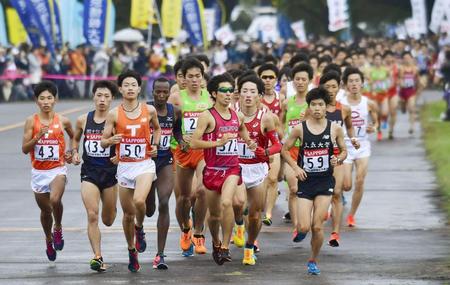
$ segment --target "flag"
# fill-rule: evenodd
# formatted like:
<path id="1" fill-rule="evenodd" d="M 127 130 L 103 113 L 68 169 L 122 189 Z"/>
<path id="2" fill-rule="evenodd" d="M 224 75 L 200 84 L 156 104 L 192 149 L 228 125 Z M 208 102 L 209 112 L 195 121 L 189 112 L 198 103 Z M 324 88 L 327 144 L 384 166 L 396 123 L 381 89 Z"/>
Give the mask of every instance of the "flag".
<path id="1" fill-rule="evenodd" d="M 172 38 L 176 38 L 179 34 L 181 30 L 182 22 L 182 0 L 163 0 L 162 2 L 161 13 L 162 29 L 164 36 Z"/>
<path id="2" fill-rule="evenodd" d="M 52 16 L 52 28 L 54 41 L 57 48 L 61 48 L 63 44 L 62 33 L 61 21 L 59 5 L 59 1 L 57 0 L 49 0 L 51 14 Z"/>
<path id="3" fill-rule="evenodd" d="M 53 55 L 55 52 L 55 44 L 53 36 L 52 19 L 53 18 L 50 10 L 50 6 L 48 0 L 27 0 L 28 4 L 30 15 L 35 19 L 40 33 L 45 40 L 46 46 Z"/>
<path id="4" fill-rule="evenodd" d="M 254 39 L 258 39 L 265 43 L 270 41 L 275 42 L 280 38 L 280 34 L 278 28 L 278 23 L 277 16 L 269 15 L 262 15 L 254 18 L 251 24 L 247 30 L 247 34 Z"/>
<path id="5" fill-rule="evenodd" d="M 84 17 L 83 33 L 86 39 L 87 43 L 95 47 L 101 46 L 105 42 L 106 18 L 107 18 L 108 6 L 112 3 L 107 0 L 84 0 Z"/>
<path id="6" fill-rule="evenodd" d="M 425 0 L 411 0 L 412 14 L 412 18 L 415 23 L 412 25 L 415 25 L 414 31 L 416 31 L 420 34 L 426 34 L 427 32 L 427 20 L 426 11 Z"/>
<path id="7" fill-rule="evenodd" d="M 110 9 L 109 10 L 107 17 L 107 27 L 106 29 L 107 31 L 106 35 L 105 44 L 112 46 L 113 44 L 113 35 L 115 31 L 116 12 L 115 5 L 111 2 L 109 6 Z M 112 0 L 107 0 L 110 1 Z"/>
<path id="8" fill-rule="evenodd" d="M 291 24 L 291 27 L 299 41 L 303 43 L 307 42 L 307 39 L 303 20 L 301 20 Z"/>
<path id="9" fill-rule="evenodd" d="M 348 5 L 347 0 L 327 0 L 328 11 L 329 19 L 329 23 L 328 27 L 329 31 L 334 32 L 338 31 L 339 30 L 344 29 L 349 27 L 349 20 Z"/>
<path id="10" fill-rule="evenodd" d="M 8 42 L 7 40 L 6 27 L 5 17 L 3 7 L 3 6 L 0 2 L 0 45 L 6 46 Z"/>
<path id="11" fill-rule="evenodd" d="M 189 32 L 189 38 L 191 42 L 194 46 L 203 46 L 206 50 L 208 45 L 206 26 L 205 27 L 204 10 L 202 0 L 183 0 L 183 21 L 185 29 Z"/>
<path id="12" fill-rule="evenodd" d="M 66 7 L 63 9 L 61 9 L 61 23 L 63 42 L 68 42 L 71 47 L 75 47 L 82 43 L 86 42 L 83 33 L 83 24 L 84 8 L 83 4 L 75 0 L 59 0 L 60 7 Z"/>
<path id="13" fill-rule="evenodd" d="M 7 17 L 9 41 L 12 45 L 18 45 L 27 41 L 27 32 L 20 19 L 19 15 L 15 9 L 13 8 L 7 8 L 6 11 L 6 17 Z"/>
<path id="14" fill-rule="evenodd" d="M 153 24 L 158 23 L 155 17 L 153 2 L 155 0 L 132 0 L 131 4 L 131 8 L 130 25 L 135 28 L 140 29 L 147 29 L 150 22 Z"/>
<path id="15" fill-rule="evenodd" d="M 439 33 L 441 28 L 444 23 L 445 25 L 445 18 L 450 21 L 450 1 L 446 0 L 436 0 L 434 4 L 432 9 L 431 20 L 429 25 L 429 29 L 434 33 Z"/>
<path id="16" fill-rule="evenodd" d="M 236 40 L 236 36 L 228 23 L 217 30 L 214 35 L 215 35 L 215 37 L 218 41 L 222 42 L 222 44 L 226 45 L 231 42 Z"/>
<path id="17" fill-rule="evenodd" d="M 40 46 L 40 34 L 37 21 L 31 13 L 30 8 L 28 1 L 24 0 L 10 0 L 11 5 L 15 8 L 20 19 L 21 23 L 25 29 L 27 33 L 32 45 L 36 47 L 36 46 Z M 10 32 L 10 37 L 16 32 L 12 29 L 12 35 Z M 16 26 L 9 25 L 9 30 Z M 14 17 L 11 13 L 9 14 Z"/>

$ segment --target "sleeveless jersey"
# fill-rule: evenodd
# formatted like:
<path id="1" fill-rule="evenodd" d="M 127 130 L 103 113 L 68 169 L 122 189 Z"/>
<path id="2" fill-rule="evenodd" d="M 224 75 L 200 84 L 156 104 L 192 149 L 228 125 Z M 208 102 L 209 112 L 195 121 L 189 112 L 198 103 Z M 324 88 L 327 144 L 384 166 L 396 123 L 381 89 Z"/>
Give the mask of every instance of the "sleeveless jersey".
<path id="1" fill-rule="evenodd" d="M 148 154 L 151 150 L 150 138 L 151 132 L 149 124 L 150 117 L 146 104 L 142 104 L 141 109 L 141 114 L 135 119 L 129 119 L 126 115 L 122 105 L 118 106 L 118 119 L 116 125 L 116 133 L 123 135 L 120 143 L 116 145 L 116 152 L 118 153 L 120 162 L 137 162 L 149 159 L 149 155 Z"/>
<path id="2" fill-rule="evenodd" d="M 239 166 L 238 151 L 238 145 L 237 141 L 239 125 L 239 119 L 237 113 L 229 107 L 231 115 L 230 119 L 226 120 L 221 117 L 214 107 L 209 109 L 209 111 L 214 118 L 215 122 L 215 127 L 212 132 L 203 134 L 203 140 L 208 141 L 216 141 L 220 139 L 224 133 L 231 133 L 236 137 L 224 145 L 213 148 L 204 149 L 204 159 L 207 167 L 214 168 L 229 168 Z"/>
<path id="3" fill-rule="evenodd" d="M 326 118 L 331 121 L 336 123 L 337 124 L 342 127 L 344 123 L 343 121 L 342 112 L 342 106 L 340 102 L 336 102 L 335 110 L 334 112 L 330 112 L 326 111 Z"/>
<path id="4" fill-rule="evenodd" d="M 110 158 L 115 156 L 115 147 L 113 146 L 106 148 L 101 148 L 101 139 L 104 129 L 105 121 L 99 124 L 94 121 L 95 110 L 88 113 L 84 130 L 83 149 L 83 163 L 91 166 L 106 167 L 112 167 L 116 166 L 110 161 Z"/>
<path id="5" fill-rule="evenodd" d="M 65 142 L 64 138 L 63 127 L 59 119 L 59 115 L 55 114 L 51 123 L 48 127 L 48 132 L 41 137 L 30 152 L 32 167 L 38 170 L 49 170 L 64 165 Z M 40 121 L 38 114 L 34 114 L 34 122 L 32 136 L 33 137 L 38 134 L 42 126 L 44 126 Z"/>
<path id="6" fill-rule="evenodd" d="M 296 102 L 296 96 L 288 98 L 286 116 L 285 131 L 287 135 L 289 135 L 294 127 L 300 124 L 300 120 L 301 114 L 305 113 L 309 105 L 305 102 L 301 105 Z M 300 146 L 300 142 L 298 139 L 295 144 L 296 148 Z"/>
<path id="7" fill-rule="evenodd" d="M 159 147 L 158 152 L 158 157 L 163 157 L 172 155 L 170 150 L 171 140 L 173 136 L 173 130 L 175 118 L 174 113 L 174 108 L 172 104 L 166 103 L 167 112 L 166 116 L 162 116 L 158 115 L 158 119 L 161 130 L 161 134 Z M 153 140 L 153 135 L 152 138 Z"/>
<path id="8" fill-rule="evenodd" d="M 271 103 L 267 102 L 264 98 L 263 96 L 261 99 L 261 103 L 265 105 L 271 112 L 278 116 L 280 114 L 281 110 L 281 105 L 280 98 L 278 92 L 275 92 L 275 97 Z"/>
<path id="9" fill-rule="evenodd" d="M 361 98 L 360 103 L 356 105 L 350 105 L 346 96 L 341 102 L 343 105 L 347 105 L 351 108 L 351 112 L 352 124 L 354 129 L 354 133 L 356 137 L 357 137 L 359 141 L 368 141 L 368 135 L 366 131 L 369 121 L 368 99 L 362 95 Z M 351 140 L 346 133 L 346 129 L 344 127 L 344 134 L 345 132 L 344 140 Z"/>
<path id="10" fill-rule="evenodd" d="M 414 71 L 405 71 L 407 72 L 403 72 L 403 77 L 400 83 L 401 84 L 401 88 L 414 88 L 416 87 L 416 83 L 415 81 L 416 75 Z"/>
<path id="11" fill-rule="evenodd" d="M 256 114 L 252 121 L 245 123 L 245 125 L 249 133 L 250 138 L 256 142 L 259 147 L 266 148 L 268 147 L 269 141 L 266 136 L 262 133 L 261 126 L 261 121 L 263 116 L 265 112 L 263 109 L 259 109 Z M 246 164 L 253 164 L 263 162 L 268 162 L 268 157 L 267 160 L 262 160 L 256 157 L 254 152 L 248 148 L 247 144 L 239 137 L 238 140 L 239 163 Z"/>
<path id="12" fill-rule="evenodd" d="M 316 135 L 311 133 L 308 128 L 306 122 L 302 122 L 303 136 L 302 144 L 300 150 L 297 163 L 307 174 L 308 178 L 315 177 L 331 176 L 333 173 L 333 169 L 330 163 L 331 156 L 333 155 L 333 143 L 331 139 L 331 121 L 327 119 L 327 125 L 324 131 L 320 134 Z"/>
<path id="13" fill-rule="evenodd" d="M 387 91 L 389 89 L 390 85 L 390 76 L 388 71 L 386 68 L 382 67 L 378 68 L 374 67 L 370 70 L 371 87 L 372 91 L 376 93 L 383 93 Z"/>
<path id="14" fill-rule="evenodd" d="M 180 95 L 182 102 L 181 113 L 182 111 L 182 134 L 192 134 L 196 128 L 198 119 L 201 113 L 211 107 L 209 99 L 209 94 L 206 90 L 202 90 L 201 93 L 200 100 L 192 99 L 188 94 L 186 90 L 181 90 Z"/>

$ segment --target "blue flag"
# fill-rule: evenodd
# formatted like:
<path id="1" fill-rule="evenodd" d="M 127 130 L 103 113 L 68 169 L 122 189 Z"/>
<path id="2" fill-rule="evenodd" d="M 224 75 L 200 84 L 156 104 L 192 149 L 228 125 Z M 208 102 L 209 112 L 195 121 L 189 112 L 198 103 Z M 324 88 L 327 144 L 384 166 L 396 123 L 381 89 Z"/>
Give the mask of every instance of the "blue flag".
<path id="1" fill-rule="evenodd" d="M 15 8 L 24 27 L 33 46 L 35 47 L 40 46 L 40 32 L 37 21 L 31 13 L 31 9 L 26 0 L 10 0 L 11 5 Z"/>
<path id="2" fill-rule="evenodd" d="M 0 45 L 6 46 L 8 44 L 6 30 L 6 25 L 4 13 L 3 6 L 0 2 Z"/>
<path id="3" fill-rule="evenodd" d="M 53 55 L 55 51 L 55 48 L 53 36 L 52 21 L 52 16 L 50 10 L 49 2 L 46 0 L 29 0 L 29 9 L 31 16 L 35 19 L 41 34 L 44 37 L 47 47 Z"/>
<path id="4" fill-rule="evenodd" d="M 57 48 L 61 48 L 63 44 L 62 33 L 61 19 L 59 6 L 59 1 L 55 0 L 51 0 L 52 2 L 52 8 L 54 17 L 52 26 L 54 41 Z"/>
<path id="5" fill-rule="evenodd" d="M 86 39 L 87 43 L 91 45 L 96 47 L 100 46 L 104 43 L 105 39 L 106 30 L 106 21 L 108 5 L 108 0 L 84 0 L 84 16 L 83 33 Z"/>
<path id="6" fill-rule="evenodd" d="M 202 11 L 197 0 L 182 0 L 183 10 L 183 22 L 185 28 L 189 34 L 189 39 L 191 43 L 195 46 L 199 46 L 203 45 L 204 41 L 203 34 L 203 30 L 201 16 Z"/>

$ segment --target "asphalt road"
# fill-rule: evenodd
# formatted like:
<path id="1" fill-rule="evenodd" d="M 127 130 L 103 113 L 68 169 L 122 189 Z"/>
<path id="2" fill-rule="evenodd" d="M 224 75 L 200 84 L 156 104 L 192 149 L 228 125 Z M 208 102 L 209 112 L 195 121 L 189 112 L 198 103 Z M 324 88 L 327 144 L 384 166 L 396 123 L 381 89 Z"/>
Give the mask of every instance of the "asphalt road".
<path id="1" fill-rule="evenodd" d="M 264 226 L 259 240 L 262 250 L 254 267 L 241 266 L 242 249 L 232 248 L 233 262 L 220 267 L 213 262 L 209 251 L 207 255 L 188 258 L 181 257 L 178 244 L 179 233 L 174 213 L 174 199 L 171 200 L 171 224 L 166 252 L 166 261 L 171 268 L 167 271 L 156 271 L 151 268 L 151 262 L 156 252 L 156 218 L 146 219 L 145 224 L 148 244 L 147 251 L 140 255 L 141 271 L 135 275 L 127 271 L 128 260 L 125 241 L 121 227 L 121 210 L 112 228 L 102 227 L 102 246 L 105 260 L 109 267 L 107 272 L 100 274 L 90 271 L 88 263 L 92 255 L 86 231 L 86 217 L 79 190 L 79 167 L 69 166 L 69 180 L 64 197 L 64 215 L 63 220 L 65 247 L 54 264 L 49 263 L 46 257 L 44 239 L 39 220 L 39 212 L 29 185 L 30 173 L 30 158 L 21 153 L 22 124 L 25 118 L 36 110 L 35 103 L 0 104 L 0 218 L 0 284 L 142 284 L 163 282 L 185 284 L 233 283 L 238 284 L 382 284 L 450 284 L 450 234 L 448 220 L 438 206 L 441 198 L 438 194 L 432 166 L 425 158 L 420 131 L 413 136 L 407 134 L 407 116 L 400 114 L 397 135 L 395 141 L 374 142 L 364 198 L 357 216 L 358 227 L 354 229 L 343 227 L 340 248 L 332 248 L 324 244 L 319 263 L 322 272 L 321 276 L 307 276 L 305 263 L 309 253 L 309 238 L 295 246 L 291 241 L 290 225 L 283 223 L 281 217 L 287 208 L 285 186 L 280 184 L 282 190 L 275 210 L 274 223 L 271 227 Z M 57 111 L 64 111 L 73 123 L 77 116 L 91 109 L 92 104 L 86 100 L 58 103 Z M 437 93 L 427 92 L 425 100 L 436 99 Z M 328 223 L 326 229 L 326 239 L 331 231 Z M 351 195 L 347 194 L 347 199 L 350 203 Z M 211 240 L 207 235 L 207 246 Z"/>

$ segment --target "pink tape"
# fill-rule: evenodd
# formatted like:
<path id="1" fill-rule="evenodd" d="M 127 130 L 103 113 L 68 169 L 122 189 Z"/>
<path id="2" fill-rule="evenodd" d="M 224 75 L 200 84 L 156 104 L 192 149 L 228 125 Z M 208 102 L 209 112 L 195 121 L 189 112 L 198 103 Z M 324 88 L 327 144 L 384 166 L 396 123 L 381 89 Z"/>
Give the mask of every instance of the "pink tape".
<path id="1" fill-rule="evenodd" d="M 75 80 L 94 80 L 96 81 L 101 80 L 109 80 L 113 81 L 117 80 L 117 76 L 105 76 L 107 77 L 100 76 L 78 75 L 71 75 L 51 74 L 46 74 L 42 76 L 42 79 L 49 79 L 66 80 L 70 79 Z M 9 80 L 29 78 L 31 76 L 28 74 L 11 73 L 7 73 L 3 75 L 0 75 L 0 80 Z M 159 77 L 151 76 L 145 76 L 141 79 L 145 80 L 149 80 L 158 78 Z M 171 76 L 167 76 L 168 79 L 174 79 L 174 75 L 169 75 Z"/>

